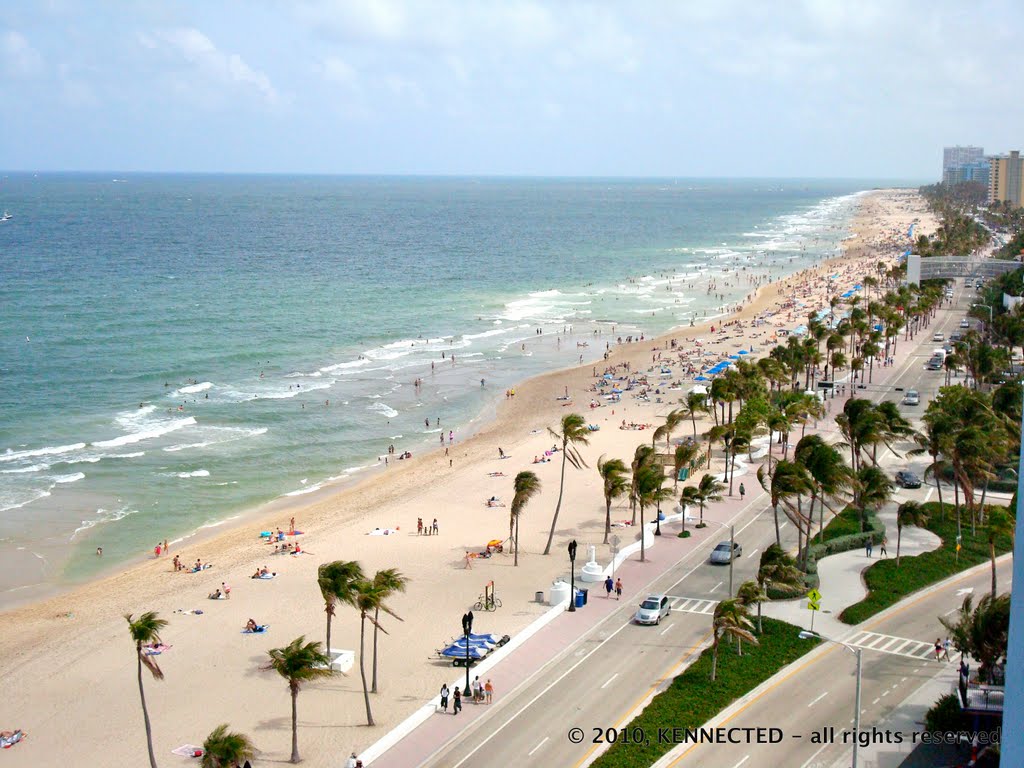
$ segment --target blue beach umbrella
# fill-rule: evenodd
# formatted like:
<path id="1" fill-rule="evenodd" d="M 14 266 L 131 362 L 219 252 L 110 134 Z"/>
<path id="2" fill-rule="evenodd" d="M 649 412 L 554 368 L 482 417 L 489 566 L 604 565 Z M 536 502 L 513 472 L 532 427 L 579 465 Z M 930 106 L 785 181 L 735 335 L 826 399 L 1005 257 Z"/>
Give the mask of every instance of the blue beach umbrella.
<path id="1" fill-rule="evenodd" d="M 693 380 L 698 381 L 708 381 L 710 380 L 707 376 L 699 375 Z"/>
<path id="2" fill-rule="evenodd" d="M 746 350 L 741 350 L 737 353 L 740 355 L 746 355 L 750 353 Z"/>

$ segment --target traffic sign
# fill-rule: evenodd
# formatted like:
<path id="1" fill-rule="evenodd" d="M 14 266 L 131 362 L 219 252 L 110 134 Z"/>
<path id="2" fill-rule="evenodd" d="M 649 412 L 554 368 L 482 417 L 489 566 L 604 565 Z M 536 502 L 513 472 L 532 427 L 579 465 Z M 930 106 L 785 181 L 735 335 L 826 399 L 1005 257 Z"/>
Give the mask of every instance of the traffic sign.
<path id="1" fill-rule="evenodd" d="M 815 601 L 808 599 L 808 609 L 812 611 L 820 611 L 820 602 Z"/>
<path id="2" fill-rule="evenodd" d="M 820 602 L 822 596 L 820 592 L 816 589 L 812 588 L 807 594 L 807 597 L 810 602 Z"/>

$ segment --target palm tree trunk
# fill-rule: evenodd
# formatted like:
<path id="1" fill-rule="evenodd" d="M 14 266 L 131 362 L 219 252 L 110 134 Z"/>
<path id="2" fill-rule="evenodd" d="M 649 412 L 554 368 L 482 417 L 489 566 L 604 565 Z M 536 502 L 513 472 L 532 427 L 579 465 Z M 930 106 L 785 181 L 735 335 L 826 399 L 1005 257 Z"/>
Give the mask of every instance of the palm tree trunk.
<path id="1" fill-rule="evenodd" d="M 374 620 L 372 655 L 372 671 L 371 692 L 377 694 L 377 682 L 378 640 L 378 629 L 377 622 L 379 618 L 379 609 L 375 609 Z"/>
<path id="2" fill-rule="evenodd" d="M 716 632 L 713 644 L 713 656 L 711 676 L 711 680 L 713 683 L 716 679 L 717 664 L 718 648 L 719 644 L 717 632 Z"/>
<path id="3" fill-rule="evenodd" d="M 606 516 L 604 538 L 603 543 L 608 545 L 608 541 L 610 533 L 610 529 L 611 525 L 610 518 L 611 501 L 606 499 Z"/>
<path id="4" fill-rule="evenodd" d="M 997 593 L 996 553 L 994 537 L 990 541 L 990 554 L 992 570 L 992 590 L 991 588 L 992 599 L 995 600 Z"/>
<path id="5" fill-rule="evenodd" d="M 144 717 L 144 721 L 147 741 L 148 754 L 151 768 L 157 768 L 157 765 L 153 749 L 151 725 L 145 699 L 142 674 L 142 656 L 141 643 L 137 643 L 137 673 L 140 698 Z M 993 585 L 994 583 L 994 573 L 993 575 Z"/>
<path id="6" fill-rule="evenodd" d="M 902 525 L 897 525 L 898 533 L 897 543 L 896 562 L 896 567 L 898 568 L 900 564 L 900 549 L 901 543 Z"/>
<path id="7" fill-rule="evenodd" d="M 761 617 L 762 619 L 762 603 L 759 599 L 758 604 L 758 633 L 761 634 L 763 633 L 762 624 Z"/>
<path id="8" fill-rule="evenodd" d="M 940 507 L 940 511 L 943 521 L 945 521 L 945 511 L 942 499 L 941 482 L 941 473 L 937 469 L 934 473 L 935 475 L 937 494 Z M 932 454 L 933 458 L 933 466 L 938 462 L 938 454 L 936 453 Z"/>
<path id="9" fill-rule="evenodd" d="M 641 547 L 640 552 L 641 554 L 640 561 L 645 563 L 645 547 L 644 514 L 644 504 L 640 503 L 640 539 Z"/>
<path id="10" fill-rule="evenodd" d="M 697 433 L 696 428 L 695 415 L 691 410 L 691 418 L 693 429 L 693 435 L 694 439 L 696 439 Z"/>
<path id="11" fill-rule="evenodd" d="M 779 520 L 778 513 L 778 503 L 773 504 L 774 521 L 776 537 L 776 544 L 781 548 L 781 541 Z"/>
<path id="12" fill-rule="evenodd" d="M 360 671 L 364 693 L 364 699 L 367 717 L 367 726 L 375 726 L 372 715 L 368 690 L 365 672 L 364 654 L 365 640 L 365 612 L 361 616 L 360 647 Z"/>
<path id="13" fill-rule="evenodd" d="M 297 736 L 297 704 L 298 686 L 293 686 L 290 682 L 291 694 L 292 730 L 292 750 L 290 760 L 293 763 L 299 763 L 301 760 L 298 749 Z"/>
<path id="14" fill-rule="evenodd" d="M 550 551 L 563 497 L 564 489 L 564 482 L 566 462 L 566 441 L 563 441 L 562 452 L 562 458 L 559 494 L 549 533 L 549 536 L 543 554 L 548 555 Z"/>
<path id="15" fill-rule="evenodd" d="M 514 553 L 514 567 L 518 567 L 518 556 L 519 552 L 518 543 L 519 518 L 518 514 L 515 521 L 515 532 Z"/>
<path id="16" fill-rule="evenodd" d="M 332 612 L 328 609 L 327 613 L 326 626 L 326 652 L 328 655 L 330 654 L 331 644 Z"/>

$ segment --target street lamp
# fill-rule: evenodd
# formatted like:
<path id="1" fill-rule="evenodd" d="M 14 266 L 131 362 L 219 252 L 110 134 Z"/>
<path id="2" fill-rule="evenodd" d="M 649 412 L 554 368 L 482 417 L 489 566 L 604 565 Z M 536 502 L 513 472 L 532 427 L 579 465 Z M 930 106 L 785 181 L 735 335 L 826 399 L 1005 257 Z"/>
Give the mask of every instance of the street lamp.
<path id="1" fill-rule="evenodd" d="M 462 618 L 462 625 L 465 637 L 466 647 L 465 668 L 466 666 L 466 681 L 463 696 L 470 690 L 470 638 L 473 621 L 473 612 L 469 610 Z"/>
<path id="2" fill-rule="evenodd" d="M 735 557 L 735 528 L 734 524 L 729 524 L 730 534 L 730 548 L 729 571 L 729 593 L 730 599 L 733 595 L 733 574 L 734 572 L 733 565 Z M 710 520 L 704 520 L 705 524 L 709 522 L 724 528 L 726 524 Z M 683 509 L 684 520 L 685 522 L 685 508 Z"/>
<path id="3" fill-rule="evenodd" d="M 569 611 L 573 613 L 576 609 L 575 604 L 574 569 L 574 563 L 576 555 L 577 545 L 576 540 L 572 540 L 567 547 L 571 565 L 571 586 Z"/>
<path id="4" fill-rule="evenodd" d="M 841 646 L 855 655 L 856 659 L 856 677 L 855 710 L 853 733 L 853 751 L 851 768 L 857 768 L 858 760 L 858 736 L 860 728 L 861 698 L 862 664 L 862 648 L 854 647 L 840 641 L 825 637 L 816 632 L 805 630 L 801 630 L 797 636 L 801 639 L 816 639 L 834 643 Z"/>

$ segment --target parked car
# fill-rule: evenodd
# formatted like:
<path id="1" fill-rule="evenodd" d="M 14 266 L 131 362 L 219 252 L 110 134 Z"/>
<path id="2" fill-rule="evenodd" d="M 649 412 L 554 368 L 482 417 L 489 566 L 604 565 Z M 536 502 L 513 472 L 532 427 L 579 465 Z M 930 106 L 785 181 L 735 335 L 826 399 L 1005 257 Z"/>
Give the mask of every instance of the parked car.
<path id="1" fill-rule="evenodd" d="M 896 473 L 895 478 L 896 484 L 904 488 L 920 488 L 922 484 L 921 479 L 915 474 L 908 470 L 901 470 Z"/>
<path id="2" fill-rule="evenodd" d="M 944 333 L 940 332 L 934 333 L 932 338 L 933 342 L 941 342 L 945 341 Z"/>
<path id="3" fill-rule="evenodd" d="M 957 342 L 963 340 L 963 333 L 955 332 L 950 335 L 950 342 Z"/>
<path id="4" fill-rule="evenodd" d="M 959 326 L 962 329 L 968 329 L 970 328 L 970 324 L 969 319 L 965 318 L 960 321 Z"/>
<path id="5" fill-rule="evenodd" d="M 717 545 L 711 554 L 710 561 L 713 564 L 727 564 L 734 558 L 738 558 L 742 552 L 742 546 L 738 543 L 731 545 L 729 541 L 723 541 Z"/>
<path id="6" fill-rule="evenodd" d="M 915 390 L 908 390 L 905 395 L 903 401 L 904 405 L 911 406 L 916 406 L 920 404 L 920 398 L 919 393 Z"/>
<path id="7" fill-rule="evenodd" d="M 647 596 L 639 606 L 634 616 L 634 621 L 639 624 L 660 624 L 661 619 L 669 614 L 670 610 L 669 596 L 662 594 L 653 594 Z"/>

